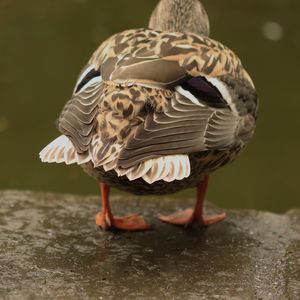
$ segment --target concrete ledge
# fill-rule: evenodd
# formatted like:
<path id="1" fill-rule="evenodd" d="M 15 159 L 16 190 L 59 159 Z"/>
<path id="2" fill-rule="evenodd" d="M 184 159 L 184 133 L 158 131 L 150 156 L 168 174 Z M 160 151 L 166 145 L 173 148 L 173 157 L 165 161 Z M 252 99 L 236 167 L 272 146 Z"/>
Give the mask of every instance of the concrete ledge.
<path id="1" fill-rule="evenodd" d="M 123 233 L 101 232 L 94 224 L 94 216 L 98 209 L 99 197 L 90 197 L 27 192 L 5 191 L 0 193 L 0 298 L 7 299 L 205 299 L 300 299 L 300 210 L 293 210 L 284 215 L 277 215 L 266 212 L 228 210 L 228 221 L 204 229 L 183 229 L 161 223 L 154 218 L 155 214 L 173 212 L 177 209 L 193 205 L 193 199 L 185 200 L 158 198 L 114 197 L 111 203 L 116 214 L 125 214 L 139 211 L 156 226 L 153 231 L 138 233 Z"/>

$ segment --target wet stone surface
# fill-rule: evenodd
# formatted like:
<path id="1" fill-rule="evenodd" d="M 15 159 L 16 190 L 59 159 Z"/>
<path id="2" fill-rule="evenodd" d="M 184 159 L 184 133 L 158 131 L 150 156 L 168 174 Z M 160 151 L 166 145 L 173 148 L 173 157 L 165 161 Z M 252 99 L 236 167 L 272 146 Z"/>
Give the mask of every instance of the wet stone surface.
<path id="1" fill-rule="evenodd" d="M 186 229 L 163 224 L 154 218 L 159 213 L 170 213 L 178 209 L 193 205 L 193 200 L 179 200 L 160 198 L 114 197 L 111 202 L 116 214 L 125 214 L 139 211 L 154 224 L 154 230 L 147 232 L 131 233 L 103 232 L 94 225 L 94 216 L 99 208 L 99 198 L 94 196 L 90 197 L 25 192 L 5 191 L 0 193 L 0 299 L 207 299 L 300 299 L 300 210 L 293 210 L 284 215 L 277 215 L 265 212 L 228 210 L 228 219 L 224 222 L 207 228 L 197 229 Z M 208 212 L 215 212 L 212 207 Z"/>

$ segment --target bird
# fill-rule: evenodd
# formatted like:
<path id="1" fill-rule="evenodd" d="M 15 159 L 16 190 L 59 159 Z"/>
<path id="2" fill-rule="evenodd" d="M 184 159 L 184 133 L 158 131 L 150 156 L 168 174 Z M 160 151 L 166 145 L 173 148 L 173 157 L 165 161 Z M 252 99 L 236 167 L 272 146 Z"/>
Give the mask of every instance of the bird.
<path id="1" fill-rule="evenodd" d="M 208 216 L 204 214 L 204 202 L 210 174 L 220 168 L 233 162 L 248 143 L 255 131 L 258 111 L 258 96 L 252 80 L 236 54 L 220 42 L 210 38 L 210 25 L 208 15 L 202 3 L 197 0 L 160 0 L 153 12 L 147 28 L 129 29 L 115 34 L 100 44 L 80 73 L 71 98 L 65 105 L 57 121 L 57 127 L 61 135 L 45 147 L 40 153 L 41 162 L 53 163 L 78 164 L 89 175 L 97 180 L 100 188 L 102 209 L 96 216 L 96 225 L 105 230 L 112 229 L 130 231 L 147 230 L 152 229 L 152 225 L 146 222 L 142 215 L 134 214 L 120 217 L 113 215 L 109 200 L 110 186 L 137 195 L 157 195 L 170 194 L 191 187 L 197 188 L 196 207 L 184 210 L 168 215 L 158 215 L 161 221 L 179 226 L 208 226 L 224 220 L 226 213 Z"/>

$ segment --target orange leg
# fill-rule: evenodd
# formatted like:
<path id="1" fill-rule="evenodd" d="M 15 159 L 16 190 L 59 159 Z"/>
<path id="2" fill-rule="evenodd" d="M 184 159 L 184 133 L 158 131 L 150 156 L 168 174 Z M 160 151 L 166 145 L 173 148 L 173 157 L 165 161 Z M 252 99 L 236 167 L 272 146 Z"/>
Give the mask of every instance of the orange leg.
<path id="1" fill-rule="evenodd" d="M 99 183 L 101 193 L 102 207 L 102 211 L 96 215 L 96 224 L 103 229 L 106 230 L 110 228 L 115 228 L 121 230 L 134 231 L 151 229 L 151 225 L 147 224 L 142 216 L 138 215 L 139 214 L 120 217 L 116 217 L 112 214 L 109 203 L 109 195 L 110 187 L 103 183 Z"/>
<path id="2" fill-rule="evenodd" d="M 202 182 L 200 182 L 197 188 L 197 200 L 196 205 L 194 209 L 189 209 L 182 211 L 176 213 L 168 216 L 160 215 L 159 219 L 164 222 L 176 225 L 183 225 L 188 226 L 194 224 L 206 226 L 222 221 L 226 218 L 226 214 L 224 213 L 217 215 L 208 216 L 204 216 L 203 208 L 204 204 L 205 195 L 207 190 L 208 184 L 208 176 L 206 176 Z"/>

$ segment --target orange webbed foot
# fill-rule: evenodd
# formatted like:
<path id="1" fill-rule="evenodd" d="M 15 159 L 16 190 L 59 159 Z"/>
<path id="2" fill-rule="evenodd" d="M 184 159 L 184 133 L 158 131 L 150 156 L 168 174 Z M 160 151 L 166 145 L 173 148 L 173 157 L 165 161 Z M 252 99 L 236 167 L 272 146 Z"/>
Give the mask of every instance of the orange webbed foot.
<path id="1" fill-rule="evenodd" d="M 160 215 L 159 218 L 163 222 L 175 225 L 187 226 L 194 225 L 206 226 L 214 224 L 222 221 L 226 218 L 226 214 L 224 213 L 217 215 L 207 216 L 203 216 L 197 217 L 194 210 L 192 209 L 188 209 L 186 210 L 177 212 L 177 213 L 171 215 L 165 216 L 167 215 Z"/>
<path id="2" fill-rule="evenodd" d="M 189 226 L 192 225 L 208 226 L 222 221 L 226 218 L 226 214 L 224 213 L 218 215 L 206 216 L 203 213 L 203 208 L 204 200 L 208 185 L 208 176 L 205 176 L 203 180 L 198 184 L 197 191 L 197 199 L 195 209 L 187 209 L 168 216 L 160 215 L 159 218 L 161 221 L 175 225 Z"/>
<path id="3" fill-rule="evenodd" d="M 121 217 L 119 217 L 113 216 L 108 213 L 104 214 L 99 212 L 96 216 L 96 224 L 103 229 L 106 230 L 114 228 L 119 230 L 132 231 L 150 230 L 152 227 L 151 225 L 146 223 L 145 219 L 141 216 L 137 214 Z"/>

